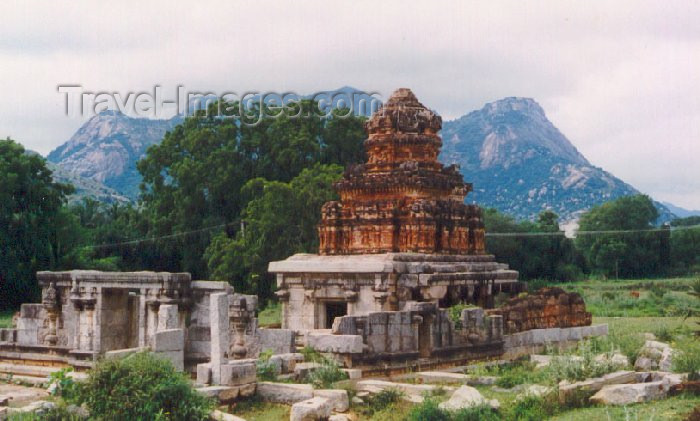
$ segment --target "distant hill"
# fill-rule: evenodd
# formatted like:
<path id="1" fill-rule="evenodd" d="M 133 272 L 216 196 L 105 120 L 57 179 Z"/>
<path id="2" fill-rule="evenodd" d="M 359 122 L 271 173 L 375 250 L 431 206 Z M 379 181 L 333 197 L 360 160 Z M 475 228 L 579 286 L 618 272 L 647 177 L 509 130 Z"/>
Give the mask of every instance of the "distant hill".
<path id="1" fill-rule="evenodd" d="M 574 220 L 583 212 L 593 206 L 626 195 L 639 194 L 638 190 L 603 169 L 593 166 L 548 119 L 539 104 L 532 99 L 509 97 L 485 105 L 482 109 L 471 112 L 455 120 L 444 122 L 442 131 L 443 143 L 441 158 L 443 162 L 460 164 L 465 180 L 474 184 L 474 192 L 467 197 L 467 201 L 473 201 L 484 207 L 492 207 L 522 219 L 534 219 L 542 210 L 553 210 L 564 220 Z M 660 222 L 672 219 L 672 213 L 664 205 L 656 203 L 661 215 Z"/>
<path id="2" fill-rule="evenodd" d="M 679 207 L 667 202 L 660 202 L 665 206 L 673 213 L 680 218 L 685 218 L 693 216 L 700 216 L 700 210 L 689 210 Z"/>
<path id="3" fill-rule="evenodd" d="M 91 118 L 65 143 L 54 150 L 47 157 L 48 161 L 54 163 L 68 176 L 77 176 L 94 180 L 124 196 L 133 199 L 137 197 L 141 178 L 136 168 L 136 162 L 144 156 L 148 147 L 161 141 L 166 132 L 181 122 L 181 116 L 166 120 L 157 120 L 142 118 L 133 118 L 116 111 L 106 111 Z"/>
<path id="4" fill-rule="evenodd" d="M 541 210 L 549 209 L 557 213 L 564 221 L 573 221 L 590 207 L 625 195 L 638 194 L 638 190 L 603 169 L 593 166 L 547 118 L 542 108 L 533 99 L 509 97 L 490 103 L 455 120 L 443 122 L 443 144 L 441 158 L 442 162 L 459 164 L 466 181 L 473 183 L 474 191 L 467 198 L 468 203 L 475 202 L 485 207 L 493 207 L 522 219 L 533 219 Z M 167 131 L 182 121 L 180 116 L 166 121 L 130 117 L 110 110 L 91 118 L 65 143 L 50 153 L 47 159 L 57 165 L 63 177 L 78 177 L 98 182 L 94 190 L 99 191 L 100 184 L 117 195 L 133 199 L 137 197 L 141 178 L 136 168 L 136 162 L 143 157 L 148 146 L 159 143 Z M 366 114 L 367 110 L 361 110 L 358 101 L 368 102 L 369 97 L 351 86 L 331 91 L 334 103 L 342 99 L 341 93 L 353 99 L 355 113 Z M 661 215 L 659 222 L 671 220 L 674 214 L 667 205 L 656 203 Z M 114 197 L 105 193 L 104 198 Z"/>

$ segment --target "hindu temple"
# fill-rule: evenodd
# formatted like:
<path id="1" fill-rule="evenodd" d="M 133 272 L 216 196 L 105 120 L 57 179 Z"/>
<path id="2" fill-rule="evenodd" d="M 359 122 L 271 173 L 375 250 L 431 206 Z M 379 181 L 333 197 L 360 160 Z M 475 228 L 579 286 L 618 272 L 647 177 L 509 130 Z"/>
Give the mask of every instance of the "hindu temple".
<path id="1" fill-rule="evenodd" d="M 398 89 L 366 123 L 367 138 L 364 143 L 368 162 L 348 168 L 341 180 L 334 185 L 341 199 L 323 204 L 319 233 L 319 255 L 299 254 L 280 262 L 271 262 L 269 270 L 277 274 L 278 294 L 283 303 L 283 327 L 300 331 L 305 330 L 331 328 L 336 317 L 348 315 L 365 315 L 371 312 L 402 310 L 416 303 L 433 303 L 442 307 L 463 303 L 492 307 L 494 294 L 504 291 L 513 291 L 518 288 L 517 273 L 485 253 L 482 212 L 478 206 L 465 204 L 465 197 L 473 186 L 465 182 L 456 166 L 445 166 L 438 161 L 442 141 L 439 134 L 442 124 L 441 117 L 420 103 L 410 89 Z"/>

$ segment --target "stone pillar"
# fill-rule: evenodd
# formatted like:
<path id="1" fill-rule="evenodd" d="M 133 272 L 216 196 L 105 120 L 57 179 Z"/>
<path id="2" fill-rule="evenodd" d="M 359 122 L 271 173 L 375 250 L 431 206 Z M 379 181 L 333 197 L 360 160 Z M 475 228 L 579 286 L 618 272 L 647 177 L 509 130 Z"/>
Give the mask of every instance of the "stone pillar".
<path id="1" fill-rule="evenodd" d="M 221 366 L 227 362 L 226 354 L 229 344 L 229 332 L 228 293 L 218 293 L 210 295 L 210 321 L 211 343 L 210 359 L 212 372 L 212 384 L 220 384 L 221 380 Z"/>
<path id="2" fill-rule="evenodd" d="M 48 322 L 48 332 L 44 339 L 44 344 L 51 346 L 55 346 L 58 340 L 57 331 L 57 321 L 60 311 L 60 299 L 58 295 L 58 291 L 54 282 L 51 282 L 47 288 L 45 288 L 42 294 L 42 305 L 46 311 Z"/>
<path id="3" fill-rule="evenodd" d="M 142 348 L 148 346 L 147 335 L 147 327 L 148 309 L 146 301 L 147 290 L 141 288 L 139 298 L 139 310 L 138 333 L 139 337 L 138 342 L 138 346 Z"/>
<path id="4" fill-rule="evenodd" d="M 243 297 L 239 297 L 234 300 L 229 309 L 229 320 L 234 329 L 235 337 L 229 355 L 235 359 L 241 359 L 245 358 L 247 351 L 245 344 L 245 333 L 250 317 L 247 308 L 247 300 Z"/>
<path id="5" fill-rule="evenodd" d="M 158 309 L 158 313 L 157 332 L 170 329 L 175 329 L 179 328 L 179 315 L 178 306 L 174 304 L 161 304 Z"/>

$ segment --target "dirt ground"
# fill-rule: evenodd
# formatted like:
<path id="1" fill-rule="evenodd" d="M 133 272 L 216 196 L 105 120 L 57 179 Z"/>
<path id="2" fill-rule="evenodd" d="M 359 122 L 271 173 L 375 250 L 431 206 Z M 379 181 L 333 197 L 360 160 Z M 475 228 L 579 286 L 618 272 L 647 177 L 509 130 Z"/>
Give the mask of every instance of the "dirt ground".
<path id="1" fill-rule="evenodd" d="M 46 399 L 49 395 L 45 389 L 4 383 L 0 383 L 0 396 L 10 397 L 9 407 L 22 407 L 32 402 Z"/>

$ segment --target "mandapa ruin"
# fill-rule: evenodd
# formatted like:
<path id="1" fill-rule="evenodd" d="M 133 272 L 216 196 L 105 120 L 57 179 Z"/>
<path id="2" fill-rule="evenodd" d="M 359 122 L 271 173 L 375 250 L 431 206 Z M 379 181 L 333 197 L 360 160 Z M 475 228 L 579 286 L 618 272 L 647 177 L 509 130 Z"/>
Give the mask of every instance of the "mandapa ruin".
<path id="1" fill-rule="evenodd" d="M 480 207 L 463 203 L 470 189 L 456 167 L 439 164 L 441 117 L 421 104 L 409 89 L 400 89 L 366 122 L 368 162 L 349 168 L 335 187 L 341 199 L 324 204 L 318 231 L 320 243 L 319 254 L 298 254 L 269 265 L 269 271 L 277 275 L 277 295 L 282 305 L 282 328 L 260 328 L 256 319 L 257 296 L 237 294 L 227 283 L 192 280 L 188 273 L 70 271 L 37 273 L 43 300 L 37 304 L 23 304 L 12 328 L 0 329 L 0 373 L 30 376 L 69 366 L 81 372 L 100 358 L 120 357 L 141 350 L 150 350 L 173 362 L 175 367 L 192 374 L 207 392 L 223 401 L 256 393 L 256 359 L 266 350 L 278 374 L 302 372 L 300 348 L 308 346 L 362 375 L 462 364 L 468 361 L 518 356 L 542 350 L 546 345 L 567 345 L 586 337 L 607 334 L 607 325 L 591 326 L 591 316 L 579 295 L 555 288 L 511 299 L 503 306 L 494 310 L 494 297 L 500 293 L 513 295 L 523 290 L 517 273 L 485 252 L 483 222 Z M 461 304 L 457 317 L 447 309 Z"/>

